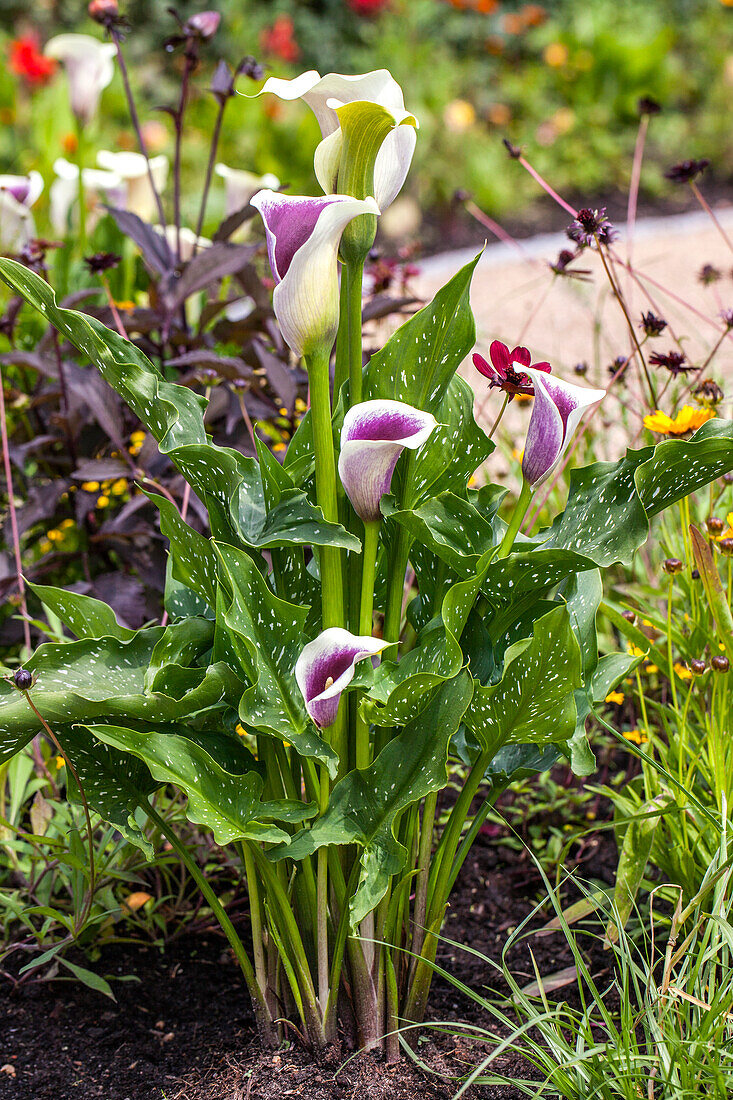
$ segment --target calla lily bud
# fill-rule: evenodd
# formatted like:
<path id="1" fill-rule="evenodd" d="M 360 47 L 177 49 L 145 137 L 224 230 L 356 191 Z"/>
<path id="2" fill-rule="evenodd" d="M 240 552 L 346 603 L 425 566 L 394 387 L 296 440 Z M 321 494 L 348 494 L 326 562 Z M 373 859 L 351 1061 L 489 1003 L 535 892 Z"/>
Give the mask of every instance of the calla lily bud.
<path id="1" fill-rule="evenodd" d="M 63 34 L 53 38 L 47 43 L 44 51 L 46 55 L 59 61 L 64 66 L 68 80 L 72 112 L 81 126 L 85 125 L 96 115 L 102 91 L 110 84 L 114 74 L 113 58 L 117 52 L 114 43 L 104 43 L 91 36 L 82 34 Z"/>
<path id="2" fill-rule="evenodd" d="M 585 410 L 600 401 L 605 395 L 605 390 L 584 388 L 560 380 L 535 368 L 523 366 L 522 370 L 530 379 L 533 385 L 535 397 L 524 449 L 522 465 L 523 476 L 533 490 L 549 478 L 562 458 Z"/>
<path id="3" fill-rule="evenodd" d="M 124 182 L 125 194 L 122 204 L 125 209 L 139 217 L 144 221 L 151 221 L 157 210 L 155 195 L 151 186 L 146 158 L 140 153 L 130 151 L 116 152 L 101 150 L 97 156 L 97 162 L 101 168 L 115 174 Z M 161 154 L 149 159 L 150 170 L 156 190 L 160 193 L 164 188 L 167 180 L 169 163 L 166 154 Z"/>
<path id="4" fill-rule="evenodd" d="M 404 448 L 417 449 L 422 445 L 438 423 L 433 416 L 402 402 L 386 400 L 371 400 L 354 405 L 345 415 L 341 435 L 341 448 L 338 466 L 340 479 L 355 511 L 365 523 L 380 520 L 380 500 L 389 489 L 396 464 Z"/>
<path id="5" fill-rule="evenodd" d="M 221 18 L 220 12 L 211 10 L 194 14 L 185 22 L 184 31 L 190 34 L 205 39 L 212 37 L 218 29 Z"/>
<path id="6" fill-rule="evenodd" d="M 35 225 L 30 209 L 43 190 L 43 179 L 38 172 L 33 171 L 28 176 L 0 175 L 0 250 L 6 252 L 18 252 L 35 236 Z"/>
<path id="7" fill-rule="evenodd" d="M 332 627 L 322 632 L 318 637 L 303 648 L 295 666 L 295 677 L 304 699 L 307 712 L 316 726 L 326 729 L 336 721 L 341 694 L 353 679 L 357 662 L 369 658 L 376 658 L 389 643 L 370 636 L 357 636 L 340 627 Z"/>
<path id="8" fill-rule="evenodd" d="M 260 213 L 264 222 L 270 265 L 276 284 L 272 303 L 285 340 L 297 356 L 329 353 L 335 339 L 339 316 L 339 296 L 337 262 L 339 244 L 344 229 L 353 218 L 366 213 L 379 215 L 379 208 L 372 197 L 361 200 L 341 195 L 318 198 L 289 196 L 263 189 L 250 202 Z"/>
<path id="9" fill-rule="evenodd" d="M 382 69 L 361 75 L 351 76 L 332 73 L 320 78 L 318 71 L 309 71 L 292 80 L 269 78 L 259 93 L 272 93 L 285 100 L 303 99 L 316 115 L 324 140 L 316 151 L 315 165 L 317 177 L 326 194 L 337 190 L 360 197 L 373 194 L 381 210 L 385 210 L 399 194 L 409 170 L 416 143 L 417 119 L 405 111 L 403 92 L 388 70 Z M 342 144 L 341 121 L 339 117 L 339 108 L 352 103 L 379 105 L 392 119 L 380 142 L 373 165 L 374 190 L 361 195 L 346 189 L 340 175 Z"/>

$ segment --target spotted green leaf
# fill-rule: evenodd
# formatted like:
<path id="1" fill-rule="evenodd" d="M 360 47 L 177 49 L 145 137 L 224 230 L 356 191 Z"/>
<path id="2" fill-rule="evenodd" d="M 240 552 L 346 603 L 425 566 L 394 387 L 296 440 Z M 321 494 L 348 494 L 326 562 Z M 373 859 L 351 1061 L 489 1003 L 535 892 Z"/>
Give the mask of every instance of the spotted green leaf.
<path id="1" fill-rule="evenodd" d="M 29 583 L 28 586 L 45 606 L 49 608 L 78 639 L 111 637 L 121 640 L 128 640 L 134 636 L 135 631 L 120 625 L 111 607 L 99 600 L 84 594 L 56 587 Z"/>

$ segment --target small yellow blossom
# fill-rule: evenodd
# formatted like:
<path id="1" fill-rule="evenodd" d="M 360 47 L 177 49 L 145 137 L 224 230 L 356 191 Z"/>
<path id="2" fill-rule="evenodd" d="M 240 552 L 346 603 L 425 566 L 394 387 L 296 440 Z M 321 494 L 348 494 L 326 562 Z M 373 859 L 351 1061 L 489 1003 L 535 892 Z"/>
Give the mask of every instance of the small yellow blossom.
<path id="1" fill-rule="evenodd" d="M 90 493 L 95 492 L 99 490 L 99 482 L 94 481 L 83 482 L 81 487 L 85 491 Z"/>
<path id="2" fill-rule="evenodd" d="M 596 813 L 592 811 L 588 811 L 585 816 L 587 821 L 594 821 L 596 818 Z"/>
<path id="3" fill-rule="evenodd" d="M 53 544 L 47 539 L 42 539 L 39 544 L 39 548 L 42 554 L 45 554 L 49 552 L 53 549 Z"/>
<path id="4" fill-rule="evenodd" d="M 55 765 L 58 771 L 65 766 L 65 761 L 63 756 L 57 755 L 54 760 Z"/>
<path id="5" fill-rule="evenodd" d="M 235 727 L 236 732 L 240 737 L 246 736 L 247 731 L 245 729 L 241 724 L 242 723 L 237 723 Z"/>
<path id="6" fill-rule="evenodd" d="M 105 508 L 109 506 L 110 500 L 109 496 L 102 494 L 97 498 L 96 507 L 101 509 Z"/>
<path id="7" fill-rule="evenodd" d="M 118 310 L 127 311 L 132 311 L 135 307 L 135 302 L 128 300 L 120 300 L 114 302 Z"/>
<path id="8" fill-rule="evenodd" d="M 443 120 L 447 130 L 454 133 L 464 133 L 472 127 L 476 120 L 476 110 L 468 100 L 456 99 L 446 105 L 443 114 Z"/>
<path id="9" fill-rule="evenodd" d="M 63 535 L 61 531 L 57 529 L 52 529 L 47 532 L 47 537 L 51 542 L 55 542 L 63 540 Z"/>
<path id="10" fill-rule="evenodd" d="M 680 662 L 676 662 L 673 666 L 674 670 L 679 677 L 684 680 L 690 679 L 692 676 L 692 671 Z"/>
<path id="11" fill-rule="evenodd" d="M 723 538 L 728 538 L 733 537 L 733 512 L 729 512 L 726 517 L 726 522 L 728 526 L 728 529 L 724 531 L 720 537 Z"/>
<path id="12" fill-rule="evenodd" d="M 124 494 L 127 489 L 127 482 L 125 478 L 122 478 L 115 480 L 111 486 L 111 494 L 117 496 Z"/>
<path id="13" fill-rule="evenodd" d="M 304 413 L 307 409 L 307 405 L 305 401 L 301 397 L 297 397 L 295 401 L 295 408 L 297 412 Z"/>
<path id="14" fill-rule="evenodd" d="M 648 740 L 647 736 L 638 729 L 636 728 L 631 730 L 623 732 L 623 736 L 626 740 L 638 745 L 645 744 Z"/>
<path id="15" fill-rule="evenodd" d="M 279 453 L 286 451 L 287 447 L 285 443 L 281 442 L 274 444 L 272 452 Z"/>
<path id="16" fill-rule="evenodd" d="M 646 663 L 644 666 L 644 670 L 648 675 L 653 675 L 659 672 L 658 666 L 652 663 Z"/>
<path id="17" fill-rule="evenodd" d="M 673 419 L 659 410 L 644 417 L 644 425 L 650 430 L 663 435 L 681 435 L 698 428 L 704 423 L 716 415 L 711 409 L 696 409 L 686 404 Z"/>
<path id="18" fill-rule="evenodd" d="M 634 643 L 630 642 L 627 645 L 627 649 L 630 655 L 635 657 L 639 657 L 644 656 L 646 651 L 637 646 Z"/>
<path id="19" fill-rule="evenodd" d="M 60 524 L 60 528 L 64 530 L 68 530 L 76 527 L 75 522 L 72 518 L 67 518 Z"/>
<path id="20" fill-rule="evenodd" d="M 605 701 L 607 703 L 612 703 L 617 705 L 621 705 L 624 701 L 625 696 L 623 692 L 617 691 L 612 691 L 606 696 Z"/>
<path id="21" fill-rule="evenodd" d="M 130 436 L 130 442 L 134 444 L 141 443 L 145 441 L 146 433 L 142 430 L 137 430 L 132 432 Z"/>
<path id="22" fill-rule="evenodd" d="M 567 46 L 559 42 L 554 42 L 547 45 L 544 50 L 543 55 L 544 60 L 549 67 L 561 68 L 567 63 L 569 54 Z"/>

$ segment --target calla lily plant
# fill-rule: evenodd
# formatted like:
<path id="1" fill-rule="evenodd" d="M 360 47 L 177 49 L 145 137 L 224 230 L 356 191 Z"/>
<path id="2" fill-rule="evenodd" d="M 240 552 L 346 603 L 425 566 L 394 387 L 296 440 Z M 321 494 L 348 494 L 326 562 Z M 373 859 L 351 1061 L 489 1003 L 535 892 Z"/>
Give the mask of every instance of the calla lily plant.
<path id="1" fill-rule="evenodd" d="M 504 394 L 533 400 L 522 464 L 522 490 L 504 505 L 507 485 L 492 485 L 494 443 L 473 415 L 473 394 L 458 370 L 476 343 L 469 293 L 478 255 L 369 357 L 361 342 L 363 252 L 382 210 L 405 183 L 417 127 L 391 74 L 384 70 L 353 77 L 309 72 L 291 81 L 270 79 L 262 90 L 310 104 L 324 134 L 315 158 L 322 196 L 292 196 L 264 187 L 250 198 L 262 220 L 274 285 L 273 310 L 283 339 L 309 372 L 310 406 L 282 457 L 253 434 L 257 459 L 211 442 L 201 396 L 166 380 L 140 348 L 93 317 L 60 307 L 47 281 L 10 259 L 0 259 L 0 277 L 89 359 L 129 406 L 200 502 L 195 528 L 166 496 L 153 495 L 169 557 L 163 621 L 131 632 L 104 605 L 81 593 L 45 586 L 37 595 L 77 639 L 45 643 L 11 681 L 0 679 L 0 764 L 48 729 L 79 769 L 87 804 L 149 855 L 151 831 L 183 858 L 239 961 L 264 1041 L 273 1045 L 296 1032 L 309 1044 L 380 1048 L 390 1060 L 399 1057 L 399 1027 L 424 1016 L 442 924 L 454 885 L 493 802 L 512 780 L 564 757 L 578 775 L 594 771 L 585 720 L 639 661 L 627 653 L 600 657 L 596 632 L 600 569 L 631 558 L 647 537 L 649 518 L 733 467 L 733 425 L 713 417 L 690 438 L 630 452 L 620 460 L 573 471 L 566 507 L 538 532 L 526 518 L 531 493 L 557 473 L 583 415 L 604 393 L 565 383 L 524 348 L 496 343 L 478 368 Z M 249 899 L 253 945 L 248 950 L 194 856 L 156 809 L 155 791 L 165 784 L 184 791 L 188 817 L 241 865 Z M 108 153 L 99 165 L 127 187 L 145 177 Z M 29 207 L 31 183 L 9 181 L 0 201 Z M 458 796 L 438 805 L 452 775 Z M 87 119 L 97 104 L 91 96 L 76 108 Z M 128 189 L 127 208 L 143 209 Z"/>

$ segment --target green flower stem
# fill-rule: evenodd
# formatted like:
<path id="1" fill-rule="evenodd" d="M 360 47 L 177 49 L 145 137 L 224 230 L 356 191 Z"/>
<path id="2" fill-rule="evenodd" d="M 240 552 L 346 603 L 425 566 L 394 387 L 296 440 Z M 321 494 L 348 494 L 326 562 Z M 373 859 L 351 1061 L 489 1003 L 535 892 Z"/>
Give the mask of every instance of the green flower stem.
<path id="1" fill-rule="evenodd" d="M 361 591 L 358 634 L 364 636 L 372 636 L 373 605 L 376 563 L 379 540 L 380 521 L 365 522 L 362 559 Z M 370 729 L 369 724 L 357 709 L 355 732 L 355 763 L 357 769 L 366 769 L 370 763 Z"/>
<path id="2" fill-rule="evenodd" d="M 261 1037 L 271 1045 L 274 1039 L 272 1018 L 269 1012 L 254 970 L 240 939 L 227 913 L 194 859 L 175 833 L 149 802 L 145 801 L 142 806 L 146 813 L 167 840 L 184 864 L 201 892 L 204 896 L 227 938 L 240 966 L 252 1000 Z"/>
<path id="3" fill-rule="evenodd" d="M 359 261 L 347 262 L 345 266 L 346 282 L 346 296 L 348 319 L 348 352 L 350 405 L 352 406 L 362 401 L 363 356 L 362 339 L 362 292 L 364 263 L 363 259 Z"/>
<path id="4" fill-rule="evenodd" d="M 76 162 L 78 169 L 79 240 L 80 255 L 84 257 L 87 251 L 86 213 L 85 204 L 85 193 L 83 179 L 83 173 L 85 154 L 85 146 L 83 126 L 77 121 L 76 128 L 77 145 L 76 150 Z"/>
<path id="5" fill-rule="evenodd" d="M 528 509 L 532 496 L 532 490 L 527 480 L 523 478 L 522 487 L 497 555 L 497 560 L 505 557 L 511 552 L 515 540 Z"/>
<path id="6" fill-rule="evenodd" d="M 341 267 L 340 290 L 339 323 L 336 341 L 334 380 L 334 393 L 337 397 L 344 383 L 349 375 L 349 335 L 348 330 L 349 320 L 346 267 L 343 263 Z"/>
<path id="7" fill-rule="evenodd" d="M 252 942 L 256 977 L 258 986 L 262 993 L 271 1015 L 276 1016 L 275 1005 L 271 1003 L 268 993 L 267 964 L 265 957 L 262 912 L 262 901 L 259 888 L 259 882 L 253 858 L 247 846 L 240 842 L 238 845 L 245 870 L 246 877 L 252 935 Z"/>

